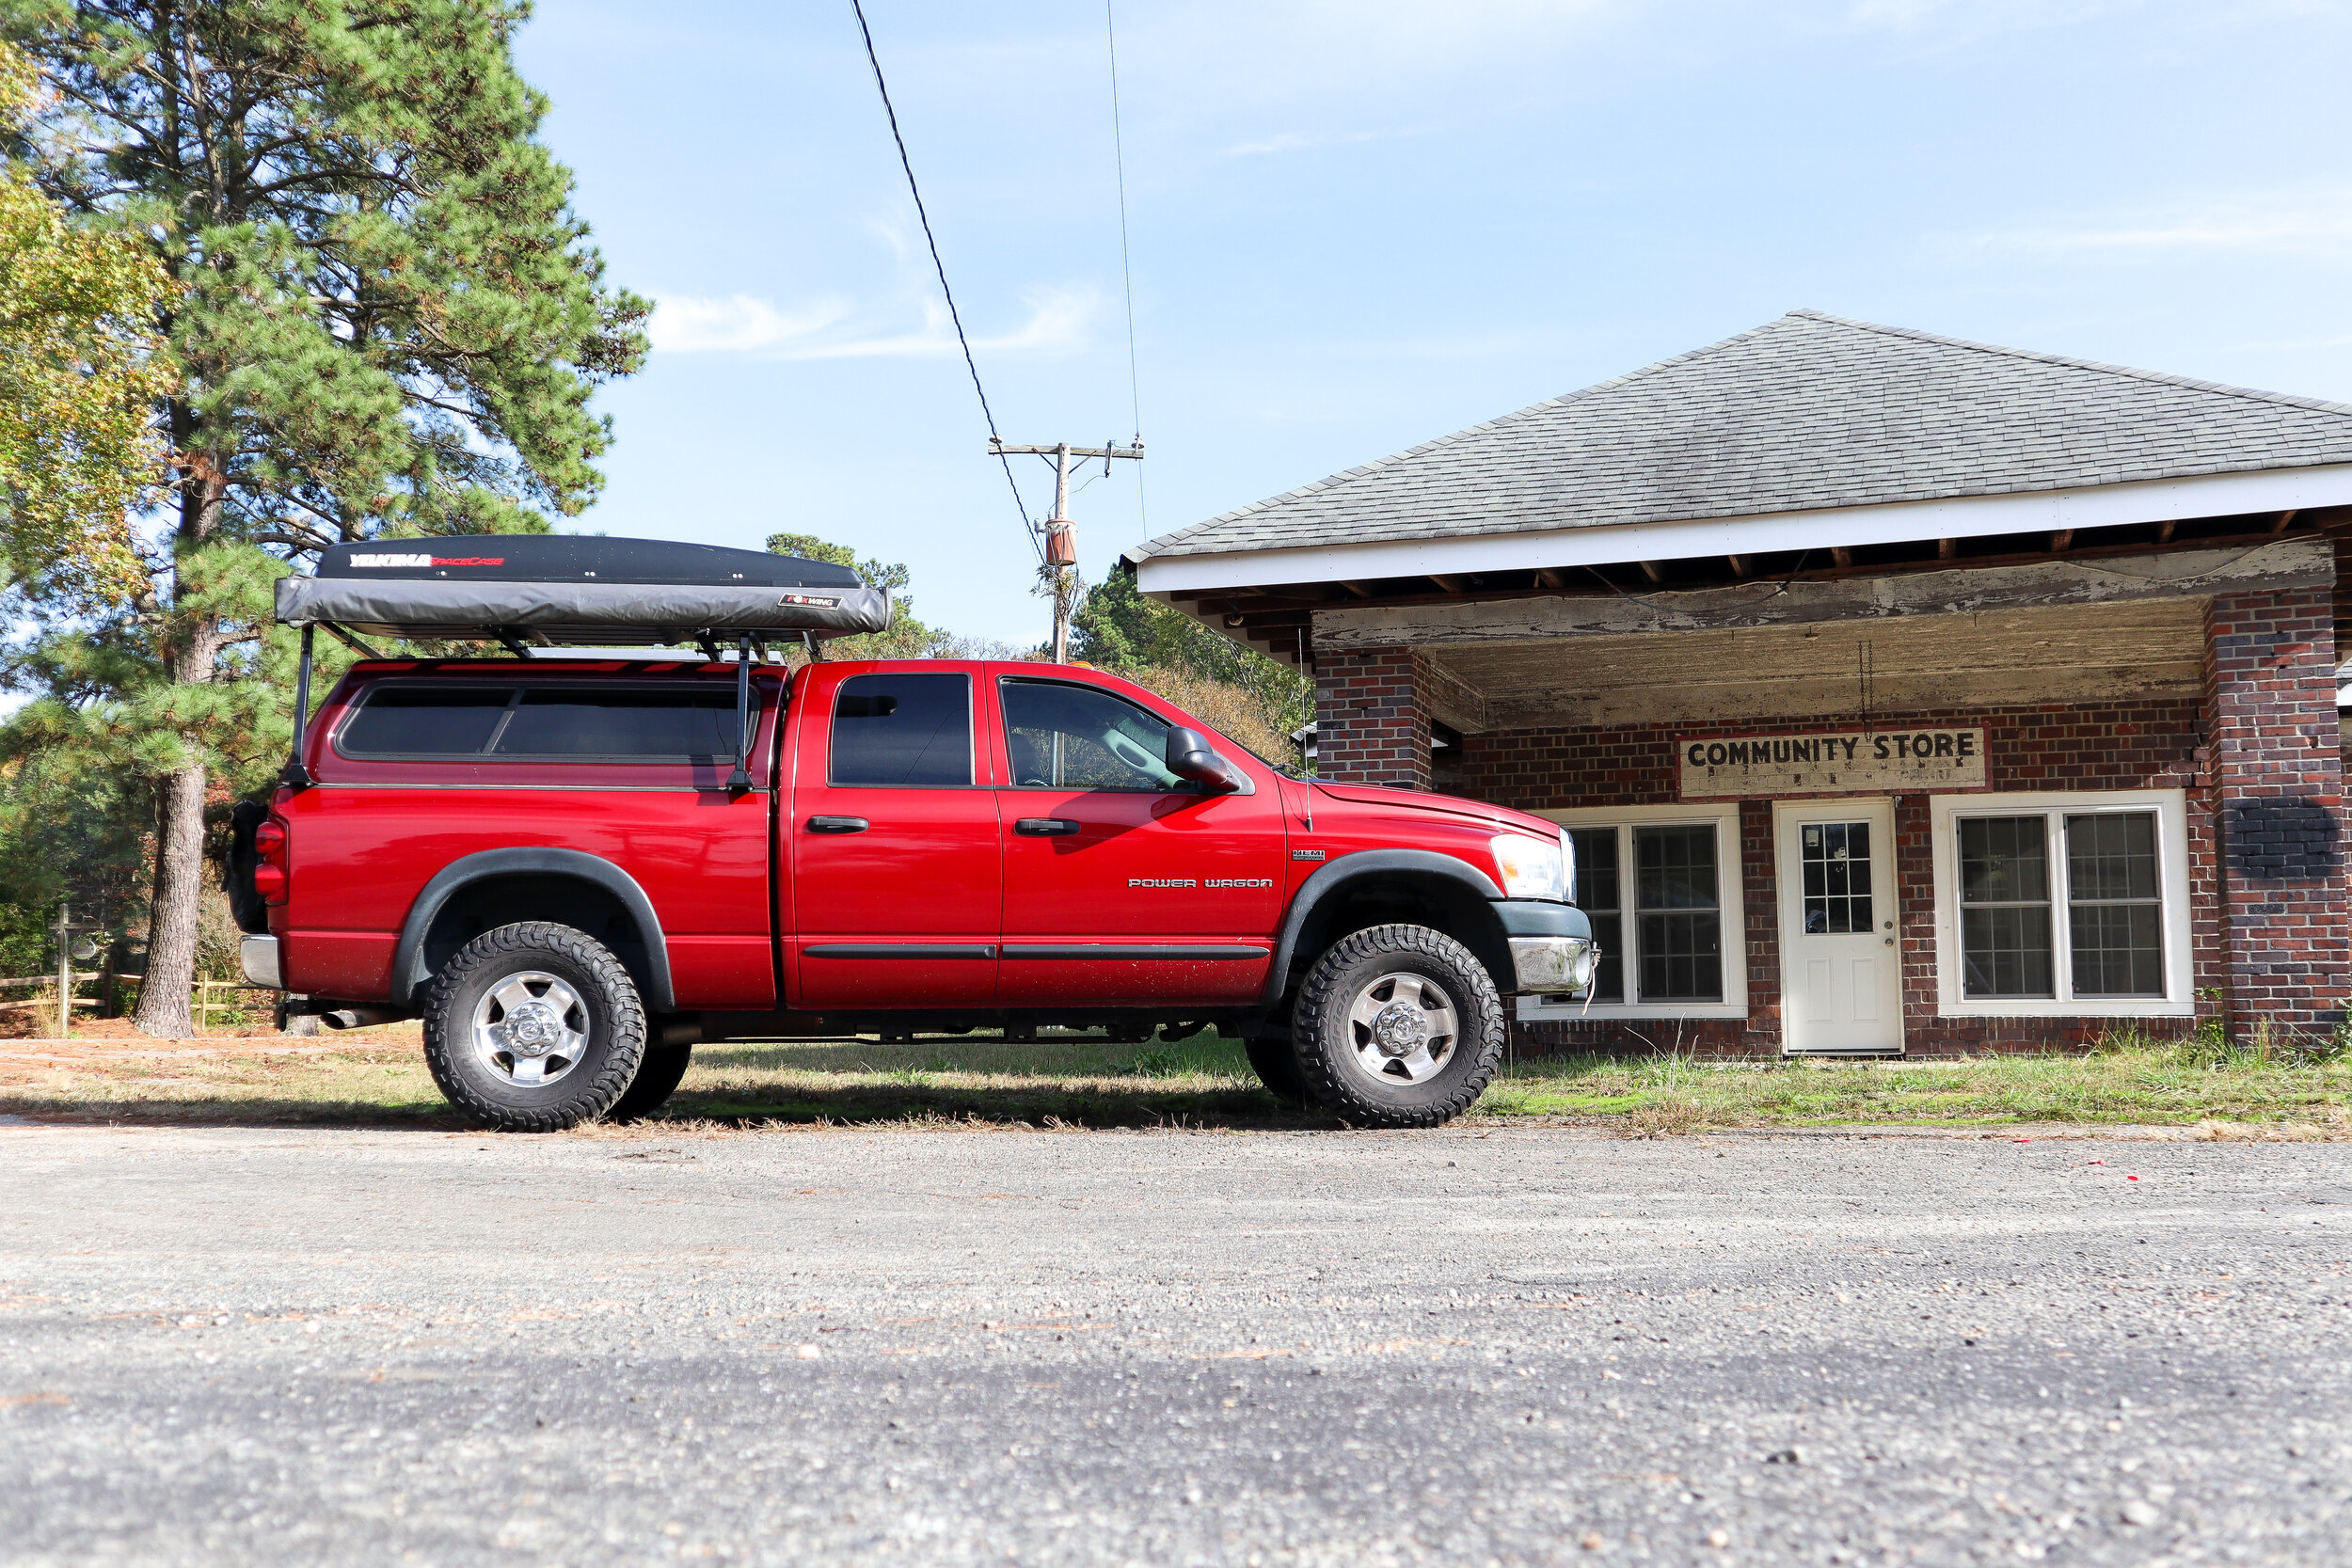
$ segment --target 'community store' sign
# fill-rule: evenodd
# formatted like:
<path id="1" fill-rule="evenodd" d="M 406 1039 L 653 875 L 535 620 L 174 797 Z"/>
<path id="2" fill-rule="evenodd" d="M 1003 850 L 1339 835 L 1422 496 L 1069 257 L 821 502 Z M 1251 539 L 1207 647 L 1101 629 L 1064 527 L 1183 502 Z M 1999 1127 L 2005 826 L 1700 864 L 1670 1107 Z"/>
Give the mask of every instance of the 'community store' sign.
<path id="1" fill-rule="evenodd" d="M 1681 798 L 1688 800 L 1825 794 L 1905 793 L 1981 790 L 1987 787 L 1984 728 L 1835 732 L 1803 729 L 1766 729 L 1730 737 L 1677 738 Z"/>

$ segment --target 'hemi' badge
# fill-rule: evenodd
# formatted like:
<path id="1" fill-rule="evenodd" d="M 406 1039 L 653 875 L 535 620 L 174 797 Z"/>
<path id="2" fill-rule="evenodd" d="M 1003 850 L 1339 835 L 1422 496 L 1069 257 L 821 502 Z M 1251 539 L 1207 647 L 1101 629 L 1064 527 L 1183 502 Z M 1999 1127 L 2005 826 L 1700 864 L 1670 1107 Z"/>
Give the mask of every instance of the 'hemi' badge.
<path id="1" fill-rule="evenodd" d="M 1293 849 L 1292 860 L 1301 862 L 1321 862 L 1327 859 L 1327 851 L 1320 849 Z"/>

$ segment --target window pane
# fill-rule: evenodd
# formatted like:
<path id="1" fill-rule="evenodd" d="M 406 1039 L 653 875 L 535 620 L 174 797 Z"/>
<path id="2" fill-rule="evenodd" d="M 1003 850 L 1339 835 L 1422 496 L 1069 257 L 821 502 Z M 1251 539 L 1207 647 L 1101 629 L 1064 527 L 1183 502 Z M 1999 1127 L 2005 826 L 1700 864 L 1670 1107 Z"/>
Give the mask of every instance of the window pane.
<path id="1" fill-rule="evenodd" d="M 2153 814 L 2104 814 L 2071 816 L 2066 820 L 2070 893 L 2069 925 L 2074 994 L 2079 997 L 2160 996 L 2165 993 Z"/>
<path id="2" fill-rule="evenodd" d="M 1968 998 L 2019 997 L 2042 998 L 2054 996 L 2053 962 L 2050 937 L 2050 910 L 2046 905 L 1962 909 L 1963 990 Z"/>
<path id="3" fill-rule="evenodd" d="M 837 785 L 958 786 L 973 784 L 969 676 L 962 674 L 891 674 L 858 675 L 844 681 L 836 696 L 830 781 Z"/>
<path id="4" fill-rule="evenodd" d="M 1624 1001 L 1624 956 L 1622 951 L 1621 890 L 1618 829 L 1612 827 L 1568 830 L 1577 865 L 1576 905 L 1590 914 L 1595 941 L 1600 950 L 1590 1000 L 1599 1004 Z"/>
<path id="5" fill-rule="evenodd" d="M 1168 724 L 1134 705 L 1102 690 L 1053 682 L 1008 678 L 1000 683 L 1013 781 L 1020 787 L 1167 791 L 1188 787 L 1164 766 Z"/>
<path id="6" fill-rule="evenodd" d="M 389 686 L 373 688 L 357 712 L 345 722 L 338 738 L 340 749 L 353 755 L 438 756 L 479 753 L 490 740 L 514 695 L 513 688 L 460 686 L 428 688 Z"/>
<path id="7" fill-rule="evenodd" d="M 1712 910 L 1718 907 L 1715 829 L 1710 825 L 1635 829 L 1633 837 L 1637 869 L 1637 895 L 1641 910 L 1698 909 Z"/>
<path id="8" fill-rule="evenodd" d="M 2154 814 L 2101 814 L 2068 816 L 2066 826 L 2071 899 L 2078 902 L 2154 899 L 2158 896 Z"/>
<path id="9" fill-rule="evenodd" d="M 1644 913 L 1639 918 L 1640 956 L 1640 999 L 1645 1002 L 1668 1001 L 1722 1001 L 1722 972 L 1719 914 L 1710 912 Z"/>
<path id="10" fill-rule="evenodd" d="M 2070 911 L 2074 994 L 2079 997 L 2160 997 L 2164 994 L 2160 910 L 2154 903 L 2074 906 Z"/>
<path id="11" fill-rule="evenodd" d="M 580 689 L 528 689 L 494 744 L 494 754 L 644 759 L 656 758 L 732 759 L 737 733 L 734 693 L 723 690 Z"/>
<path id="12" fill-rule="evenodd" d="M 1873 930 L 1870 823 L 1803 824 L 1800 836 L 1805 933 L 1810 934 L 1843 934 Z"/>
<path id="13" fill-rule="evenodd" d="M 2026 902 L 2047 903 L 2049 896 L 2045 819 L 2038 816 L 2009 818 L 1963 818 L 1958 822 L 1963 904 Z"/>

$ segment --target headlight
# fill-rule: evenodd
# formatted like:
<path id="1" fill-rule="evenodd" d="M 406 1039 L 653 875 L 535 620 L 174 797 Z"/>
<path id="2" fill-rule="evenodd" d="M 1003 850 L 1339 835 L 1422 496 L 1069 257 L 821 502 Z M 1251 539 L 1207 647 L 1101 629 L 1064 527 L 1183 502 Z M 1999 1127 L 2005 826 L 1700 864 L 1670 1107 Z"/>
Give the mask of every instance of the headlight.
<path id="1" fill-rule="evenodd" d="M 1560 840 L 1513 833 L 1494 836 L 1491 845 L 1506 895 L 1513 897 L 1565 900 L 1566 894 L 1565 865 Z"/>

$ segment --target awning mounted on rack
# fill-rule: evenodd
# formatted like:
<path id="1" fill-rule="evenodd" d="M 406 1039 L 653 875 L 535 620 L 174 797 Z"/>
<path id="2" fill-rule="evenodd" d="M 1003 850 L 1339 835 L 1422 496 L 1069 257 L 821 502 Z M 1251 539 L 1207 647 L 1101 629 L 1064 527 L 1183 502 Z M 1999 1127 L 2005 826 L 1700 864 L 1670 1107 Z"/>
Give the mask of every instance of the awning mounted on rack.
<path id="1" fill-rule="evenodd" d="M 551 645 L 680 645 L 717 641 L 820 639 L 888 629 L 891 610 L 887 590 L 867 586 L 850 568 L 769 553 L 663 541 L 553 535 L 490 535 L 426 538 L 334 546 L 323 551 L 315 576 L 284 578 L 277 584 L 277 618 L 289 625 L 324 625 L 379 636 Z"/>

